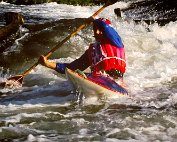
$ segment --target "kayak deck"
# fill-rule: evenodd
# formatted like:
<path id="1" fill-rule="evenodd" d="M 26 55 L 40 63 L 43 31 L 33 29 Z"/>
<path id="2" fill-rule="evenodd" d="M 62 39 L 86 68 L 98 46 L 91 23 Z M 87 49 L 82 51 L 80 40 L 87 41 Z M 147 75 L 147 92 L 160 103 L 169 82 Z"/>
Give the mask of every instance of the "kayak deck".
<path id="1" fill-rule="evenodd" d="M 92 76 L 91 74 L 87 74 L 88 79 L 94 82 L 104 86 L 111 89 L 112 90 L 119 92 L 126 95 L 127 94 L 128 96 L 128 92 L 125 90 L 127 89 L 125 89 L 113 80 L 111 78 L 104 76 Z"/>
<path id="2" fill-rule="evenodd" d="M 85 74 L 76 72 L 67 68 L 66 71 L 66 73 L 69 79 L 72 83 L 76 89 L 77 90 L 78 90 L 85 94 L 83 95 L 90 96 L 96 95 L 98 96 L 103 95 L 103 94 L 107 96 L 127 96 L 128 94 L 127 90 L 125 89 L 113 80 L 111 78 L 104 76 L 94 76 L 90 74 Z"/>

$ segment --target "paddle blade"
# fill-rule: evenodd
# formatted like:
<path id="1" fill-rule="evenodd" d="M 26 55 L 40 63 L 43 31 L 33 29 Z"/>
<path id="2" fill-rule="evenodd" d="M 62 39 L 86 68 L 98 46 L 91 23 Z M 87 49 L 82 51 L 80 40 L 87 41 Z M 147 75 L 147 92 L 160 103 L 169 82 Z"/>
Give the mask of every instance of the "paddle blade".
<path id="1" fill-rule="evenodd" d="M 23 81 L 23 75 L 16 75 L 18 76 L 14 76 L 7 79 L 8 80 L 12 80 L 20 83 L 21 85 Z"/>
<path id="2" fill-rule="evenodd" d="M 14 76 L 9 78 L 4 82 L 1 82 L 0 85 L 1 88 L 17 88 L 22 86 L 23 78 L 23 76 L 21 75 L 16 75 L 18 76 Z"/>

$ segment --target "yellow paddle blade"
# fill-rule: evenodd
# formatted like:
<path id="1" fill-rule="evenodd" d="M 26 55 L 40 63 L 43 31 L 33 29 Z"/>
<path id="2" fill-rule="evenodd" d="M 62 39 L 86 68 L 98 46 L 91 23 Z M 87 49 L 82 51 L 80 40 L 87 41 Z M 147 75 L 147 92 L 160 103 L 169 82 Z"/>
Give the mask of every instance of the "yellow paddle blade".
<path id="1" fill-rule="evenodd" d="M 16 75 L 18 76 L 14 76 L 9 78 L 5 81 L 0 83 L 0 87 L 3 88 L 17 88 L 22 86 L 23 79 L 23 75 Z"/>

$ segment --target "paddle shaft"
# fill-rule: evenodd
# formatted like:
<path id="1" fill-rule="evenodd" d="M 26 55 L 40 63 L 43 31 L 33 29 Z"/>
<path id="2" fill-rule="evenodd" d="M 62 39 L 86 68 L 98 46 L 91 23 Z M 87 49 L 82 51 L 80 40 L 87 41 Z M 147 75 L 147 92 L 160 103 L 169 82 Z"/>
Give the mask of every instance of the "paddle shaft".
<path id="1" fill-rule="evenodd" d="M 88 24 L 92 21 L 90 21 L 89 22 L 88 18 L 85 22 L 86 23 L 84 23 L 73 32 L 68 36 L 60 42 L 58 43 L 60 44 L 58 44 L 46 54 L 45 53 L 45 57 L 46 57 L 48 58 L 52 53 L 58 49 L 68 40 L 75 35 Z M 112 0 L 109 0 L 107 3 L 96 12 L 90 17 L 93 17 L 94 18 L 100 13 L 108 6 L 118 1 L 113 0 L 113 2 L 110 1 Z M 38 62 L 37 62 L 33 65 L 27 70 L 22 74 L 21 74 L 23 77 L 28 74 L 29 74 L 31 70 L 35 68 L 38 64 Z"/>

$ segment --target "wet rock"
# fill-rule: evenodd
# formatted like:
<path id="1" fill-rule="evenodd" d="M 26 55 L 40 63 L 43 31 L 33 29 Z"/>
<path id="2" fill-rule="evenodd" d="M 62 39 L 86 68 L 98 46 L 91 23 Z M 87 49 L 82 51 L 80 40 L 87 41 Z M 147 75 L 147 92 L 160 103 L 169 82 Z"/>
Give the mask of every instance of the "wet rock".
<path id="1" fill-rule="evenodd" d="M 132 2 L 129 6 L 129 7 L 122 9 L 121 10 L 124 14 L 125 15 L 129 18 L 134 20 L 134 21 L 138 23 L 142 21 L 146 22 L 148 24 L 152 24 L 156 22 L 157 23 L 162 26 L 170 22 L 171 21 L 176 21 L 177 19 L 177 0 L 170 1 L 168 0 L 146 0 L 142 1 Z M 119 17 L 120 17 L 119 10 L 120 12 L 119 8 L 118 8 L 114 10 L 115 14 Z"/>

